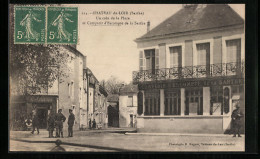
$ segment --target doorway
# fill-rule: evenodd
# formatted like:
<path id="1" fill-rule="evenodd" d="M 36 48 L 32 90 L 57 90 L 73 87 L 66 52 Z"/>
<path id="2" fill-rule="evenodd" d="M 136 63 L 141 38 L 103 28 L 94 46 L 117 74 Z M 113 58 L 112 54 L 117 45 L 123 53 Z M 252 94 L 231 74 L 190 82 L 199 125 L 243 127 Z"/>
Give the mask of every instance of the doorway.
<path id="1" fill-rule="evenodd" d="M 111 127 L 119 127 L 119 116 L 118 105 L 113 106 L 109 105 L 108 108 L 108 126 Z"/>
<path id="2" fill-rule="evenodd" d="M 46 108 L 39 108 L 37 109 L 38 123 L 40 125 L 38 125 L 40 129 L 46 129 L 47 127 L 47 123 L 48 109 Z"/>
<path id="3" fill-rule="evenodd" d="M 133 114 L 130 114 L 130 127 L 133 128 Z"/>

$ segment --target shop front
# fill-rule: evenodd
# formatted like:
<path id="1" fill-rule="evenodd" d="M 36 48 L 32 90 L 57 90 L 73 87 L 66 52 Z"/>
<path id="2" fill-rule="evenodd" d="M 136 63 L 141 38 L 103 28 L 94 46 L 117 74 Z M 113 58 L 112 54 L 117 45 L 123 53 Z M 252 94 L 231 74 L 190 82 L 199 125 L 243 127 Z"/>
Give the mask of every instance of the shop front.
<path id="1" fill-rule="evenodd" d="M 10 118 L 11 130 L 26 130 L 25 121 L 26 119 L 31 118 L 32 118 L 32 110 L 36 108 L 36 114 L 38 118 L 39 126 L 40 129 L 46 129 L 47 127 L 47 121 L 48 115 L 52 110 L 55 114 L 57 110 L 58 96 L 54 95 L 32 95 L 30 96 L 18 96 L 10 100 L 10 110 L 11 114 Z"/>
<path id="2" fill-rule="evenodd" d="M 175 80 L 159 82 L 148 82 L 139 84 L 138 103 L 137 130 L 140 132 L 156 132 L 179 133 L 229 133 L 231 126 L 231 114 L 238 102 L 243 112 L 245 108 L 244 103 L 244 79 L 236 77 L 220 77 L 218 78 L 196 79 L 191 79 Z"/>

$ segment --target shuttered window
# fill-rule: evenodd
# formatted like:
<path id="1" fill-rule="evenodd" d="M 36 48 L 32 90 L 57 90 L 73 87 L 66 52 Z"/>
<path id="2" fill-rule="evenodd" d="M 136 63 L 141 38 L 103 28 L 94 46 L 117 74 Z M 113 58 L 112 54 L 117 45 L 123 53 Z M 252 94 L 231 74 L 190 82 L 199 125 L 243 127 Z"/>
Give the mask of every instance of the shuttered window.
<path id="1" fill-rule="evenodd" d="M 198 68 L 195 70 L 197 74 L 198 77 L 204 77 L 209 76 L 210 72 L 210 43 L 201 43 L 196 45 L 197 49 L 197 64 Z"/>
<path id="2" fill-rule="evenodd" d="M 170 47 L 170 67 L 181 67 L 181 59 L 182 53 L 181 46 L 176 46 L 174 47 Z"/>
<path id="3" fill-rule="evenodd" d="M 234 40 L 227 40 L 226 43 L 227 48 L 226 59 L 227 63 L 234 62 L 239 62 L 241 58 L 241 41 L 240 39 L 236 39 Z"/>
<path id="4" fill-rule="evenodd" d="M 143 94 L 140 90 L 140 92 L 138 92 L 138 98 L 137 96 L 138 100 L 138 113 L 139 115 L 143 114 Z"/>

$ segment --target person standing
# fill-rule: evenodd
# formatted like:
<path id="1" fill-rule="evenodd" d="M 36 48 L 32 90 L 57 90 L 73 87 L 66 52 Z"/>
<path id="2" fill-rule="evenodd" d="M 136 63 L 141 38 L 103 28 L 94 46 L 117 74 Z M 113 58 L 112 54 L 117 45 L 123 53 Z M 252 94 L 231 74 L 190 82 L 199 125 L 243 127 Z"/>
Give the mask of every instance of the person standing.
<path id="1" fill-rule="evenodd" d="M 93 127 L 91 128 L 95 129 L 96 127 L 96 122 L 94 118 L 93 121 L 93 126 L 92 124 Z"/>
<path id="2" fill-rule="evenodd" d="M 35 106 L 32 111 L 32 125 L 33 129 L 31 133 L 34 134 L 35 128 L 37 129 L 37 134 L 39 134 L 39 124 L 37 112 Z"/>
<path id="3" fill-rule="evenodd" d="M 53 134 L 54 129 L 55 125 L 55 119 L 54 121 L 55 116 L 53 112 L 50 112 L 49 116 L 48 117 L 48 121 L 47 119 L 48 124 L 49 138 L 53 138 L 54 137 Z"/>
<path id="4" fill-rule="evenodd" d="M 59 109 L 57 114 L 55 115 L 55 119 L 56 133 L 56 137 L 62 137 L 63 139 L 63 122 L 65 122 L 66 118 L 62 113 L 62 109 Z"/>
<path id="5" fill-rule="evenodd" d="M 242 116 L 243 118 L 243 114 L 240 110 L 240 107 L 237 103 L 236 108 L 232 113 L 231 118 L 232 118 L 233 130 L 234 136 L 232 137 L 236 137 L 236 134 L 238 134 L 238 137 L 241 137 L 240 133 L 241 123 L 242 125 L 241 120 Z"/>
<path id="6" fill-rule="evenodd" d="M 92 122 L 90 118 L 89 123 L 89 129 L 92 129 Z"/>
<path id="7" fill-rule="evenodd" d="M 70 114 L 68 118 L 68 137 L 73 137 L 73 127 L 75 119 L 75 115 L 73 113 L 71 109 L 69 109 L 69 114 Z"/>

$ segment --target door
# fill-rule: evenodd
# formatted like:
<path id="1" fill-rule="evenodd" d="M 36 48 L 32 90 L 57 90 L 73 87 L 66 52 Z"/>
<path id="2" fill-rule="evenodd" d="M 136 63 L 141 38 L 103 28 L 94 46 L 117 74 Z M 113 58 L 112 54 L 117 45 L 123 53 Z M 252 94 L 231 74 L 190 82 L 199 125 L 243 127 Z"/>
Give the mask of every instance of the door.
<path id="1" fill-rule="evenodd" d="M 130 114 L 130 126 L 132 129 L 133 125 L 133 114 Z"/>
<path id="2" fill-rule="evenodd" d="M 46 108 L 38 108 L 37 110 L 38 120 L 39 128 L 42 129 L 46 129 L 47 127 L 47 123 L 48 109 Z"/>

